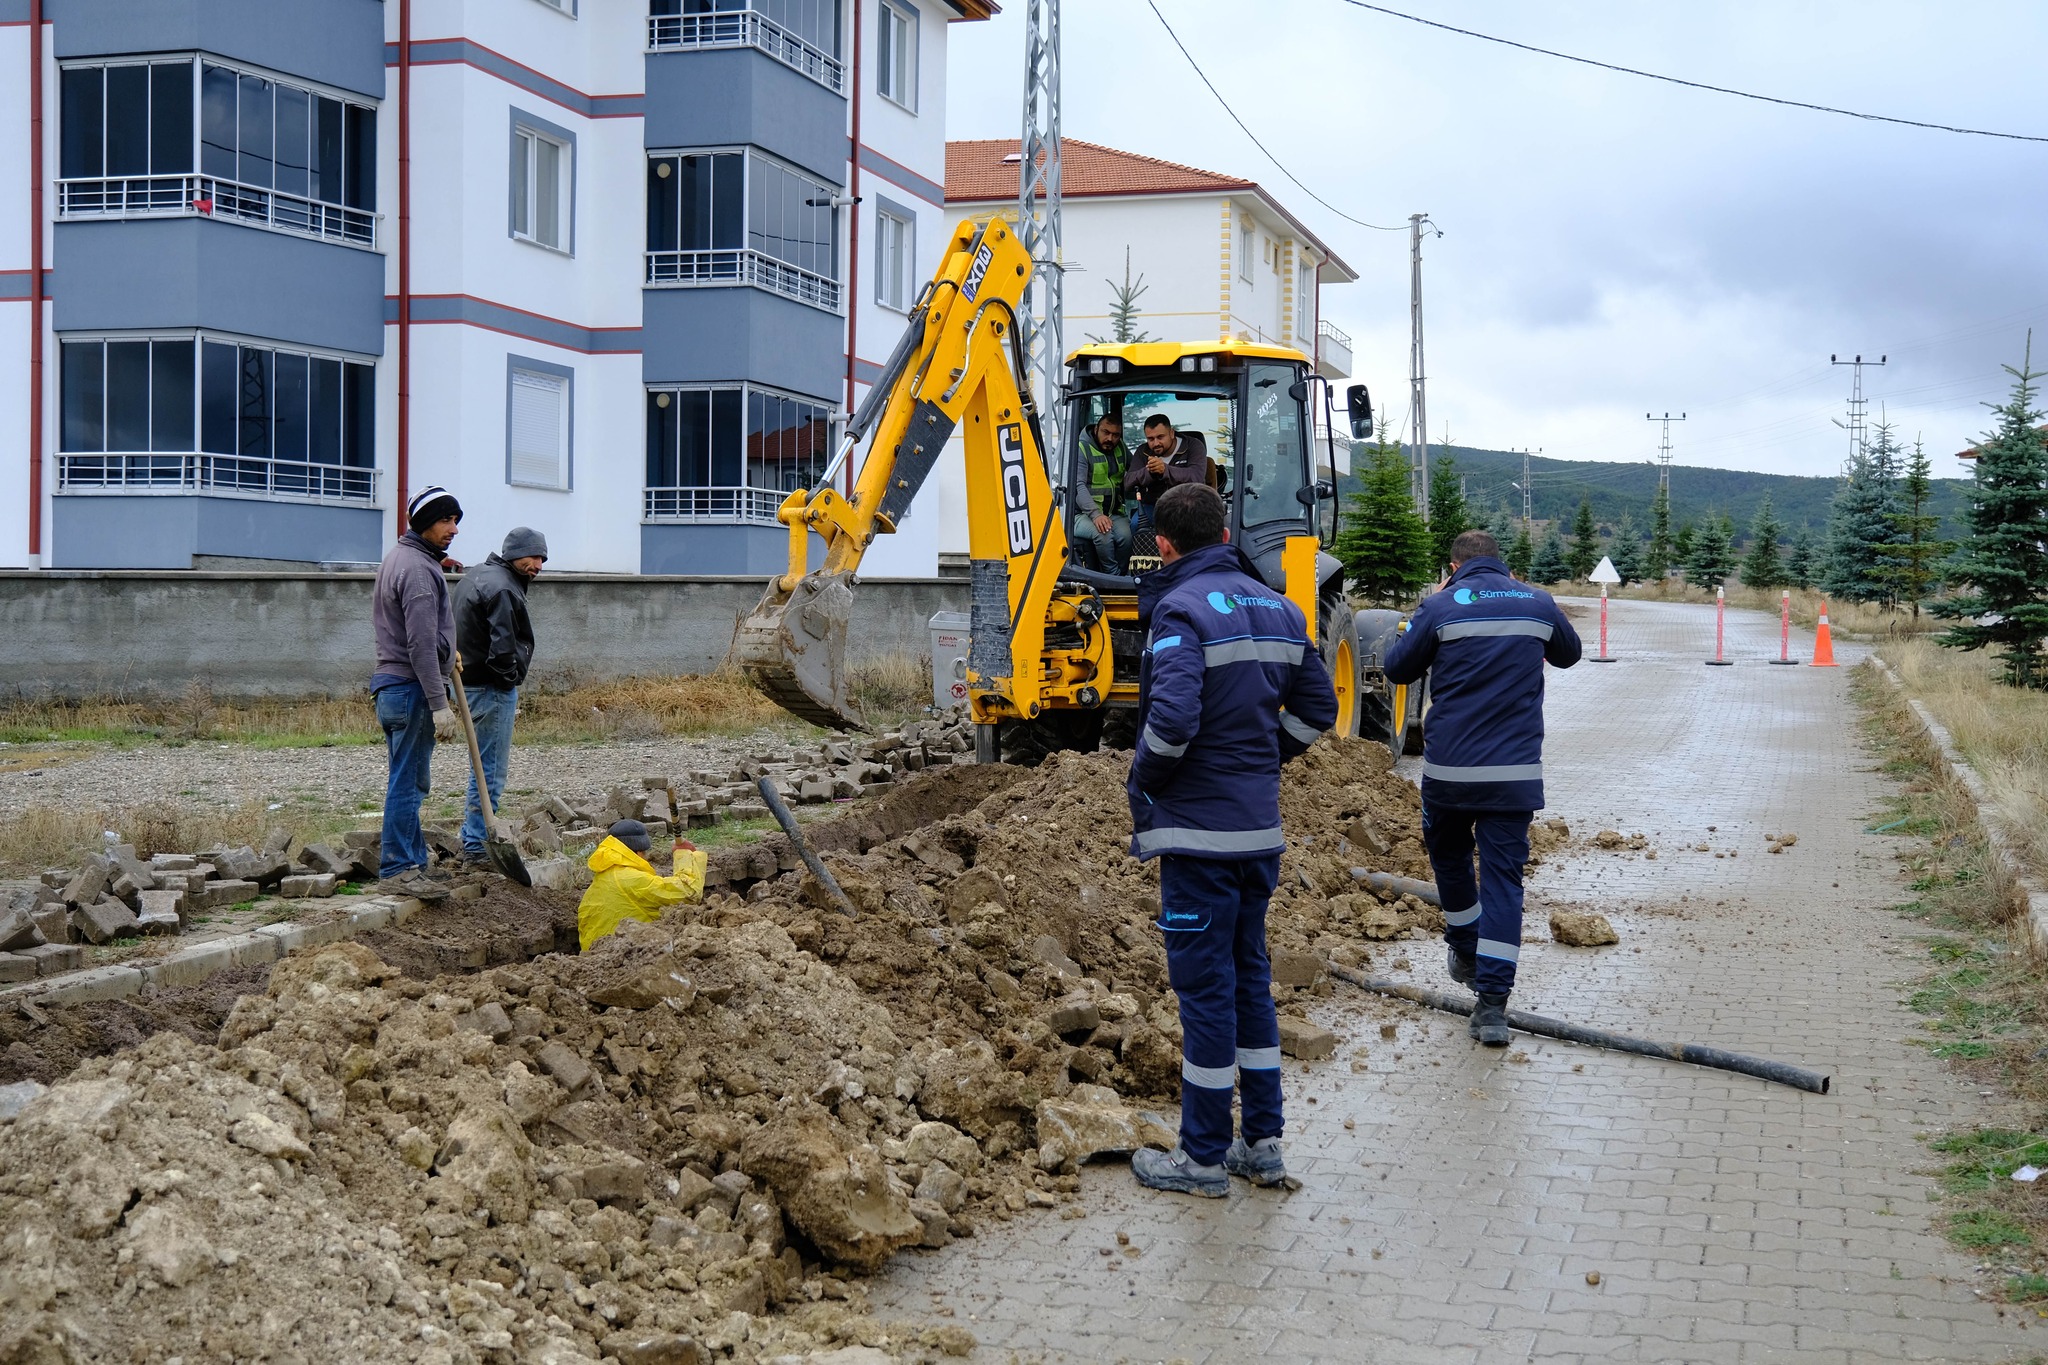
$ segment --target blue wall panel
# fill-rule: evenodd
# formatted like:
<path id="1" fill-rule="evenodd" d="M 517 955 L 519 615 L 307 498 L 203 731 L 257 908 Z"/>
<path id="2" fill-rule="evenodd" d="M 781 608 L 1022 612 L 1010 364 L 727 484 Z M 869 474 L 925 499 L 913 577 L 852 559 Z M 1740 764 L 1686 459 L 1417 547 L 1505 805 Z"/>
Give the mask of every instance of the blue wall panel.
<path id="1" fill-rule="evenodd" d="M 303 77 L 380 100 L 386 91 L 384 52 L 385 7 L 381 0 L 47 0 L 44 13 L 54 20 L 54 54 L 60 59 L 156 52 L 201 51 Z"/>
<path id="2" fill-rule="evenodd" d="M 382 555 L 382 521 L 379 509 L 201 496 L 58 495 L 53 500 L 53 569 L 191 569 L 194 554 L 316 563 L 325 561 L 376 562 Z"/>
<path id="3" fill-rule="evenodd" d="M 278 341 L 372 355 L 382 354 L 384 341 L 384 257 L 371 252 L 209 218 L 172 218 L 152 220 L 64 221 L 54 231 L 55 290 L 54 325 L 58 332 L 207 327 Z"/>
<path id="4" fill-rule="evenodd" d="M 641 528 L 643 574 L 753 576 L 780 575 L 788 571 L 789 533 L 779 526 L 692 524 L 644 524 Z M 823 564 L 824 548 L 821 538 L 811 536 L 807 567 L 816 569 Z"/>
<path id="5" fill-rule="evenodd" d="M 649 383 L 757 382 L 836 404 L 844 399 L 844 320 L 838 316 L 751 286 L 643 290 L 643 378 Z"/>
<path id="6" fill-rule="evenodd" d="M 649 54 L 646 59 L 645 145 L 653 149 L 748 145 L 759 147 L 814 173 L 833 185 L 843 185 L 848 154 L 847 100 L 756 49 L 719 50 Z"/>

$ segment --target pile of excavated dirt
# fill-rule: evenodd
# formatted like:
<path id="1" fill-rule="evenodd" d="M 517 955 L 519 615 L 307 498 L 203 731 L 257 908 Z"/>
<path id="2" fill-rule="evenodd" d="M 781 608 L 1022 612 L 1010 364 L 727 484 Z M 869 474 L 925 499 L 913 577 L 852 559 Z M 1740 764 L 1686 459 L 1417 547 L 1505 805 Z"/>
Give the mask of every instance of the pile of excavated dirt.
<path id="1" fill-rule="evenodd" d="M 857 1342 L 909 1359 L 968 1351 L 963 1329 L 894 1330 L 867 1316 L 856 1278 L 904 1247 L 935 1246 L 1026 1210 L 1071 1202 L 1077 1161 L 1172 1137 L 1130 1103 L 1167 1105 L 1178 1091 L 1178 1028 L 1157 931 L 1157 869 L 1128 859 L 1123 754 L 1059 755 L 1036 770 L 944 768 L 813 830 L 860 915 L 835 914 L 807 873 L 728 879 L 739 887 L 573 954 L 490 968 L 491 934 L 475 932 L 409 958 L 399 969 L 400 944 L 367 940 L 294 953 L 234 1006 L 211 1043 L 171 1026 L 117 1056 L 94 1058 L 0 1125 L 0 1365 L 82 1360 L 620 1361 L 764 1360 Z M 1289 840 L 1269 927 L 1284 1015 L 1328 989 L 1310 953 L 1363 965 L 1377 941 L 1422 935 L 1441 925 L 1433 907 L 1360 889 L 1354 866 L 1425 877 L 1416 795 L 1375 744 L 1325 741 L 1289 768 L 1282 798 Z"/>

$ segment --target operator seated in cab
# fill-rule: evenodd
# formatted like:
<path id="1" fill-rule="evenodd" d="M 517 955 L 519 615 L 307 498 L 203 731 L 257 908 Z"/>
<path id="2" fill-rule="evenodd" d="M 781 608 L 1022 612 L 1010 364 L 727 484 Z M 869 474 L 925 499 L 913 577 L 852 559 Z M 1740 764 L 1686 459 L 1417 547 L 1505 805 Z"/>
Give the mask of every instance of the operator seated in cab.
<path id="1" fill-rule="evenodd" d="M 1144 421 L 1144 444 L 1123 480 L 1123 488 L 1133 498 L 1132 526 L 1148 530 L 1152 522 L 1152 511 L 1161 496 L 1172 487 L 1183 484 L 1205 484 L 1214 489 L 1218 483 L 1217 469 L 1207 450 L 1205 438 L 1198 432 L 1177 433 L 1168 416 L 1156 413 Z"/>
<path id="2" fill-rule="evenodd" d="M 1076 490 L 1073 539 L 1086 565 L 1102 573 L 1122 575 L 1133 543 L 1130 520 L 1123 512 L 1123 484 L 1128 456 L 1122 441 L 1122 418 L 1114 413 L 1105 415 L 1082 435 L 1080 456 L 1086 463 L 1086 478 Z"/>

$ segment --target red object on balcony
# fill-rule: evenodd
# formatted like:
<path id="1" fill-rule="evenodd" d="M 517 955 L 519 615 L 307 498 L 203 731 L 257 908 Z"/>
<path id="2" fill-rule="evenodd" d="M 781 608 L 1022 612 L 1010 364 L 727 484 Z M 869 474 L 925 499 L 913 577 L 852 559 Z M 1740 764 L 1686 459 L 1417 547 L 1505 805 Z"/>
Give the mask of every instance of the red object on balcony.
<path id="1" fill-rule="evenodd" d="M 214 204 L 213 200 L 209 198 L 196 198 L 193 202 L 193 207 L 200 213 L 209 215 L 213 212 Z"/>

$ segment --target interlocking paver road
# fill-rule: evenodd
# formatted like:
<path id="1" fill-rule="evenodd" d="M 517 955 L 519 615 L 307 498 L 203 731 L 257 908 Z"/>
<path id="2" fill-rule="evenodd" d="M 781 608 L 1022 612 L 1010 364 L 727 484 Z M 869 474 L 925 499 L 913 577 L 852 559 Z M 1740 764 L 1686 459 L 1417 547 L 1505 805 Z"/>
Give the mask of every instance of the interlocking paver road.
<path id="1" fill-rule="evenodd" d="M 1923 1132 L 1975 1120 L 1989 1101 L 1905 1040 L 1916 1026 L 1899 993 L 1925 959 L 1891 905 L 1903 898 L 1886 840 L 1861 833 L 1888 788 L 1859 742 L 1844 671 L 1765 666 L 1779 644 L 1776 620 L 1730 612 L 1728 669 L 1702 666 L 1714 643 L 1711 608 L 1615 602 L 1612 637 L 1620 662 L 1552 674 L 1547 762 L 1552 810 L 1585 834 L 1606 826 L 1649 835 L 1658 858 L 1581 849 L 1540 867 L 1531 881 L 1531 937 L 1547 939 L 1545 907 L 1582 904 L 1610 914 L 1623 943 L 1598 951 L 1534 942 L 1524 951 L 1519 1007 L 1645 1036 L 1716 1044 L 1826 1070 L 1834 1092 L 1820 1097 L 1738 1076 L 1522 1037 L 1510 1052 L 1478 1050 L 1450 1015 L 1333 998 L 1325 1015 L 1346 1040 L 1335 1061 L 1287 1067 L 1289 1164 L 1304 1182 L 1293 1195 L 1245 1189 L 1214 1203 L 1139 1191 L 1121 1166 L 1089 1167 L 1079 1221 L 1036 1214 L 933 1253 L 901 1258 L 873 1295 L 885 1317 L 969 1326 L 989 1361 L 1659 1362 L 2025 1360 L 2048 1339 L 1973 1295 L 1973 1265 L 1938 1238 Z M 1413 967 L 1391 974 L 1447 986 L 1434 940 L 1379 953 L 1378 971 L 1405 950 Z M 1795 848 L 1770 856 L 1764 834 L 1797 833 Z M 1796 635 L 1794 657 L 1811 657 L 1811 635 Z M 1121 1254 L 1119 1231 L 1143 1254 Z"/>

